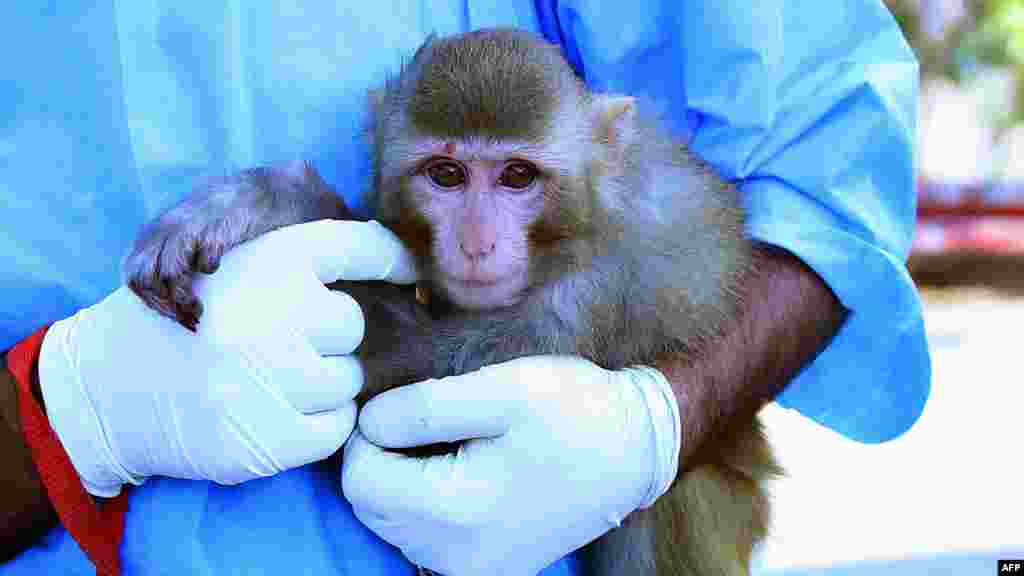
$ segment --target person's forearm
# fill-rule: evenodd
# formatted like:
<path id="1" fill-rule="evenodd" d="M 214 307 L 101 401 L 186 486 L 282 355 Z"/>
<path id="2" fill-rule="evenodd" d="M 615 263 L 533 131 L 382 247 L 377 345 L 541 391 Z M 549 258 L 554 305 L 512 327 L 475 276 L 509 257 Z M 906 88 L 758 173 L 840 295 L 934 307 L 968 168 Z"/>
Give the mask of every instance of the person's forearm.
<path id="1" fill-rule="evenodd" d="M 57 517 L 41 482 L 30 451 L 23 438 L 20 422 L 17 383 L 7 368 L 5 356 L 0 363 L 0 453 L 4 461 L 0 468 L 0 557 L 0 563 L 10 560 L 34 543 L 57 524 Z"/>
<path id="2" fill-rule="evenodd" d="M 735 418 L 750 416 L 780 393 L 792 379 L 824 349 L 842 325 L 847 312 L 826 284 L 800 260 L 785 250 L 765 245 L 758 245 L 755 251 L 756 269 L 747 283 L 746 307 L 720 341 L 694 362 L 667 359 L 657 364 L 671 384 L 679 403 L 682 420 L 682 446 L 679 463 L 684 470 L 697 463 L 693 457 L 704 443 Z"/>

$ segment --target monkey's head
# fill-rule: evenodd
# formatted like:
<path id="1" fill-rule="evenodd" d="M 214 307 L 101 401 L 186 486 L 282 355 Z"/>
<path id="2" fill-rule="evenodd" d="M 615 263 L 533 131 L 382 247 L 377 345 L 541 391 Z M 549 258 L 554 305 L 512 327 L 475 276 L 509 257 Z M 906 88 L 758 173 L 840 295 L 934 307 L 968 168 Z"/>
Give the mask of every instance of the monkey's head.
<path id="1" fill-rule="evenodd" d="M 596 234 L 606 234 L 612 229 L 601 209 L 614 203 L 598 196 L 609 189 L 597 181 L 616 171 L 627 142 L 628 121 L 633 110 L 632 99 L 595 96 L 587 91 L 556 47 L 526 32 L 495 28 L 442 39 L 430 38 L 416 53 L 411 62 L 372 99 L 377 218 L 394 230 L 419 259 L 422 275 L 433 292 L 464 309 L 492 309 L 517 303 L 533 286 L 571 272 L 587 254 Z"/>

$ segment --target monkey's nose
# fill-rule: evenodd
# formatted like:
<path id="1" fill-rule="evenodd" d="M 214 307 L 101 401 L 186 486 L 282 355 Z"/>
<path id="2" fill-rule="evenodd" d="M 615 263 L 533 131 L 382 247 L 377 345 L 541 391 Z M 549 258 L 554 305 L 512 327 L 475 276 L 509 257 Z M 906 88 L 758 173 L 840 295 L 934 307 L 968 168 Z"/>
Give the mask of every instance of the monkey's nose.
<path id="1" fill-rule="evenodd" d="M 468 244 L 464 242 L 460 242 L 460 249 L 466 257 L 472 260 L 477 260 L 486 257 L 495 251 L 496 242 L 486 243 L 472 243 Z"/>

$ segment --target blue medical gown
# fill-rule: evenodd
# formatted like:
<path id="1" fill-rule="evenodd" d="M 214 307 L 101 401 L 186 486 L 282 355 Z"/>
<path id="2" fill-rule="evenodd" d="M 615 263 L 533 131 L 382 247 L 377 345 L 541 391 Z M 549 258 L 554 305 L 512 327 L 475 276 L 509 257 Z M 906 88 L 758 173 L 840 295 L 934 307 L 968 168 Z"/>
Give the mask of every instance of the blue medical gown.
<path id="1" fill-rule="evenodd" d="M 755 6 L 746 0 L 634 0 L 623 2 L 492 0 L 377 0 L 357 3 L 298 0 L 273 5 L 232 0 L 136 1 L 84 3 L 10 2 L 2 9 L 4 80 L 0 85 L 0 260 L 0 350 L 8 347 L 43 324 L 97 301 L 119 284 L 118 266 L 140 224 L 178 201 L 198 180 L 256 164 L 310 158 L 356 209 L 361 208 L 368 167 L 363 139 L 365 92 L 398 68 L 431 31 L 443 35 L 486 26 L 514 26 L 536 31 L 562 44 L 572 64 L 594 89 L 636 94 L 724 175 L 741 183 L 754 237 L 794 252 L 825 279 L 852 315 L 829 348 L 791 384 L 778 401 L 855 440 L 880 443 L 907 430 L 922 410 L 931 383 L 919 299 L 903 264 L 911 242 L 915 208 L 913 161 L 916 113 L 917 66 L 896 25 L 878 0 L 765 0 Z M 133 492 L 123 553 L 127 574 L 346 574 L 368 576 L 412 573 L 398 552 L 360 525 L 338 493 L 338 471 L 309 466 L 235 487 L 155 478 Z M 0 569 L 0 574 L 92 574 L 91 568 L 67 533 L 58 528 L 39 546 Z M 547 575 L 574 573 L 571 557 L 548 568 Z"/>

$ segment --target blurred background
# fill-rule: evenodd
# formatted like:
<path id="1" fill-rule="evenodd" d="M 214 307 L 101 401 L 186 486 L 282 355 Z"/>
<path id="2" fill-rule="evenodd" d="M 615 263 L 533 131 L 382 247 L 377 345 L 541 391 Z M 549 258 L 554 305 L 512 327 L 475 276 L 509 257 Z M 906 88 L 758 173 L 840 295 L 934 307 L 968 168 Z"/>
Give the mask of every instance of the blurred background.
<path id="1" fill-rule="evenodd" d="M 909 433 L 885 445 L 859 445 L 773 405 L 765 410 L 769 429 L 790 475 L 775 485 L 775 534 L 755 559 L 755 574 L 778 576 L 902 575 L 996 575 L 998 558 L 1024 558 L 1024 424 L 1024 387 L 1017 355 L 1024 353 L 1019 327 L 1024 326 L 1024 0 L 886 0 L 921 62 L 918 226 L 909 268 L 922 293 L 933 366 L 932 395 L 920 420 Z"/>

